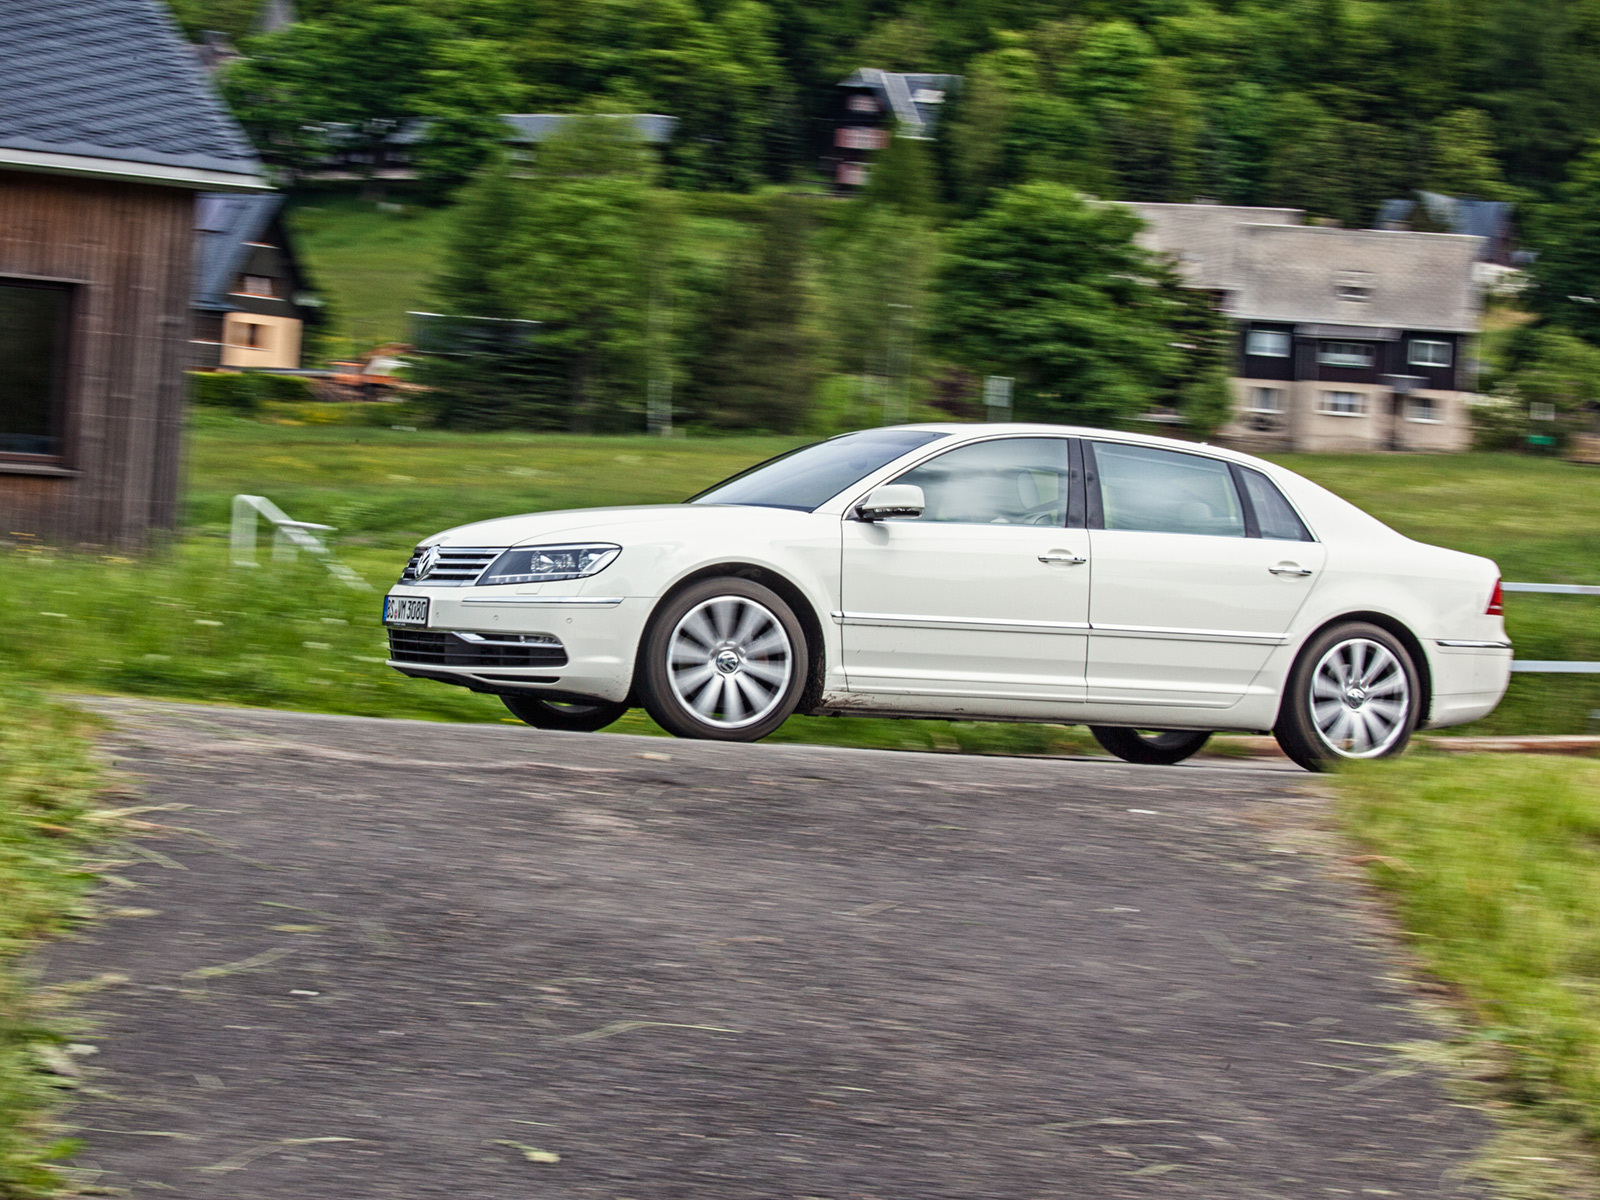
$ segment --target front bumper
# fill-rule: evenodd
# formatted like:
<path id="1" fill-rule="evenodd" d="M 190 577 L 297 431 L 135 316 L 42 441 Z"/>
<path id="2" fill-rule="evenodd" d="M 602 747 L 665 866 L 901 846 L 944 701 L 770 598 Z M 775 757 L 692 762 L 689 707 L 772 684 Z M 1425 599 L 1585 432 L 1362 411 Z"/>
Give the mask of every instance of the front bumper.
<path id="1" fill-rule="evenodd" d="M 437 588 L 397 585 L 389 594 L 430 598 L 427 634 L 469 634 L 434 643 L 440 650 L 424 658 L 415 647 L 399 649 L 392 637 L 389 666 L 405 674 L 498 694 L 539 692 L 620 702 L 631 693 L 636 652 L 654 602 L 650 597 L 611 597 L 598 587 L 588 596 L 579 587 L 588 580 L 531 589 L 489 587 Z"/>

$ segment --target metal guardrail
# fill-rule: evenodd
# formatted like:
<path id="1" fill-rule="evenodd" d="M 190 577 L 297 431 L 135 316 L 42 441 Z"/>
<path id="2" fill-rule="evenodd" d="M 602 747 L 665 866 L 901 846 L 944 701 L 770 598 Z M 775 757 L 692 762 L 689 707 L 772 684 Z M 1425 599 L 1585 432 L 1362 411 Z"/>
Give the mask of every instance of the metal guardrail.
<path id="1" fill-rule="evenodd" d="M 1514 660 L 1512 666 L 1513 673 L 1600 674 L 1600 662 L 1549 660 Z M 1585 596 L 1600 596 L 1600 586 L 1514 582 L 1502 583 L 1503 592 Z"/>
<path id="2" fill-rule="evenodd" d="M 277 561 L 291 560 L 302 549 L 321 558 L 327 570 L 347 586 L 355 590 L 372 591 L 371 586 L 350 568 L 333 560 L 328 549 L 315 532 L 332 532 L 336 527 L 323 524 L 294 521 L 268 499 L 259 496 L 240 494 L 233 497 L 230 545 L 231 561 L 234 566 L 256 567 L 255 554 L 258 520 L 265 519 L 273 528 L 273 558 Z"/>

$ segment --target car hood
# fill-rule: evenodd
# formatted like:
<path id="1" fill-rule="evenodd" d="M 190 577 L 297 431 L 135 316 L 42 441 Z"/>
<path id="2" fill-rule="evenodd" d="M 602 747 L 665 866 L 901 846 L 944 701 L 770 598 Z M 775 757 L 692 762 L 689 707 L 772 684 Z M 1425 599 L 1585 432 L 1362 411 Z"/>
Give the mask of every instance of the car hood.
<path id="1" fill-rule="evenodd" d="M 687 525 L 702 527 L 733 521 L 744 522 L 759 513 L 764 518 L 778 520 L 811 515 L 782 509 L 755 509 L 745 506 L 669 504 L 648 506 L 626 506 L 550 511 L 498 518 L 456 527 L 424 539 L 422 545 L 506 547 L 590 538 L 613 541 L 657 534 L 670 535 L 675 529 Z"/>

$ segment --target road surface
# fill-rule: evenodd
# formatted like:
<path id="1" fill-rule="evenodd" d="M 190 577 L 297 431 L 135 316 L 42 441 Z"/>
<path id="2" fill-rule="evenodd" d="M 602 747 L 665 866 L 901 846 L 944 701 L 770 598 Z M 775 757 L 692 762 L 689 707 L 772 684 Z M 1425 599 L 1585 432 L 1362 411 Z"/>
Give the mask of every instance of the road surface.
<path id="1" fill-rule="evenodd" d="M 54 980 L 114 976 L 84 1002 L 100 1019 L 74 1120 L 87 1131 L 78 1164 L 137 1197 L 315 1200 L 454 1198 L 974 1200 L 1481 1196 L 1464 1171 L 1487 1126 L 1390 1047 L 1431 1036 L 1410 1010 L 1367 902 L 1315 832 L 1323 806 L 1303 774 L 1259 765 L 1150 768 L 1095 761 L 979 758 L 786 746 L 742 746 L 100 700 L 117 725 L 110 743 L 170 829 L 145 840 L 106 903 L 122 914 L 48 950 L 44 966 Z"/>

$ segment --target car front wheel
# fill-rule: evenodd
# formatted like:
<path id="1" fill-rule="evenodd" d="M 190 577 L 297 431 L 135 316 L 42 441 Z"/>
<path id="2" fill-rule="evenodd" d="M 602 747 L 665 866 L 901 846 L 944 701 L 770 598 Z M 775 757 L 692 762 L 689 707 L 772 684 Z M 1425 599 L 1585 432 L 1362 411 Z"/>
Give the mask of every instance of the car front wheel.
<path id="1" fill-rule="evenodd" d="M 741 577 L 704 580 L 671 597 L 656 613 L 643 642 L 639 689 L 648 712 L 663 727 L 679 737 L 748 742 L 758 740 L 776 730 L 797 706 L 806 682 L 808 660 L 802 627 L 789 605 L 773 590 Z"/>
<path id="2" fill-rule="evenodd" d="M 1352 622 L 1327 629 L 1307 643 L 1290 674 L 1274 733 L 1285 754 L 1308 770 L 1321 771 L 1342 760 L 1377 759 L 1401 753 L 1420 719 L 1421 690 L 1414 660 L 1400 641 L 1385 629 L 1362 622 Z"/>

